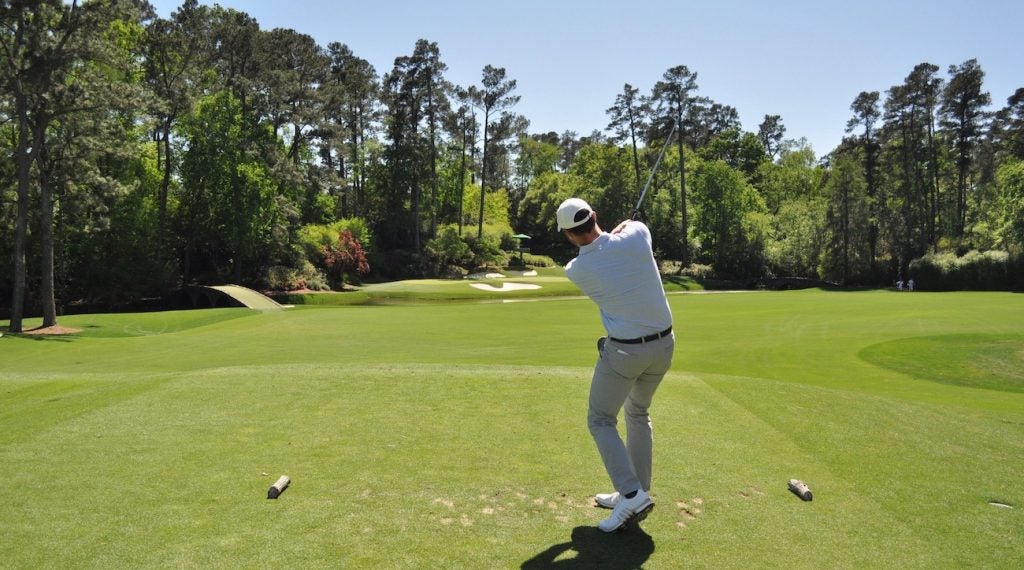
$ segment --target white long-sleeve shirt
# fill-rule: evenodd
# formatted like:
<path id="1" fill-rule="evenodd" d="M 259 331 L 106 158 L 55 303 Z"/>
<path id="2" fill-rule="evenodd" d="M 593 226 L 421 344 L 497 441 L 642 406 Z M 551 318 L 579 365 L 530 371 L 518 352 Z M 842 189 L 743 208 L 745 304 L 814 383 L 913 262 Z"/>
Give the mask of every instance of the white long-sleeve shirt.
<path id="1" fill-rule="evenodd" d="M 646 225 L 637 221 L 631 221 L 617 234 L 602 232 L 596 240 L 580 248 L 579 255 L 566 265 L 566 273 L 569 279 L 598 305 L 603 325 L 609 336 L 622 339 L 638 338 L 663 331 L 672 325 L 672 316 L 653 254 L 651 235 Z"/>

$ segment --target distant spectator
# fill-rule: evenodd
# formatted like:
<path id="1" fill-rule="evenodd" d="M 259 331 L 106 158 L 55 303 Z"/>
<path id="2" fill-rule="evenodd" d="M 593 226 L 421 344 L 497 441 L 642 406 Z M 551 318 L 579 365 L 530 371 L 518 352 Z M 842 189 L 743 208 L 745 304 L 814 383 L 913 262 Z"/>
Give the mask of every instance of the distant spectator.
<path id="1" fill-rule="evenodd" d="M 914 278 L 913 280 L 912 278 L 908 280 L 908 289 L 909 291 L 913 291 L 914 289 L 914 284 L 915 286 Z"/>
<path id="2" fill-rule="evenodd" d="M 904 281 L 901 279 L 896 282 L 896 283 L 898 291 L 902 291 L 904 286 Z"/>

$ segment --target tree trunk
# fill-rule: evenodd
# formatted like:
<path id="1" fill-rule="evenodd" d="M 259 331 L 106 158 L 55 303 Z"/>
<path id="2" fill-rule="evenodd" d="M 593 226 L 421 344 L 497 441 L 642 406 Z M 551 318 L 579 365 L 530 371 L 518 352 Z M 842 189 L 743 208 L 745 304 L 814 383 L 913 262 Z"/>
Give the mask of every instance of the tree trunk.
<path id="1" fill-rule="evenodd" d="M 418 111 L 414 110 L 410 119 L 410 123 L 411 127 L 408 139 L 410 142 L 410 147 L 408 151 L 411 155 L 408 161 L 409 165 L 412 188 L 414 244 L 414 250 L 417 254 L 421 252 L 421 211 L 422 191 L 420 185 L 419 175 L 420 170 L 419 165 L 418 154 L 415 150 L 415 145 L 417 145 L 417 130 L 420 120 Z"/>
<path id="2" fill-rule="evenodd" d="M 968 149 L 968 145 L 966 137 L 961 136 L 959 143 L 958 178 L 957 205 L 957 214 L 956 233 L 957 237 L 962 237 L 965 229 L 966 215 L 966 197 L 967 171 L 969 166 Z M 961 120 L 961 133 L 966 129 L 965 122 Z"/>
<path id="3" fill-rule="evenodd" d="M 870 129 L 866 127 L 865 134 L 865 151 L 867 191 L 869 200 L 869 264 L 873 278 L 876 273 L 876 261 L 878 236 L 877 213 L 878 211 L 875 199 L 876 192 L 875 187 L 875 162 L 874 145 Z"/>
<path id="4" fill-rule="evenodd" d="M 934 141 L 934 119 L 929 111 L 928 135 L 929 157 L 929 180 L 930 189 L 929 196 L 929 239 L 933 253 L 937 251 L 937 224 L 938 212 L 937 208 L 938 192 L 938 169 L 937 156 Z"/>
<path id="5" fill-rule="evenodd" d="M 468 140 L 468 131 L 463 127 L 463 136 L 461 152 L 460 174 L 459 181 L 460 186 L 457 193 L 458 199 L 458 235 L 462 238 L 464 209 L 463 206 L 463 200 L 465 185 L 466 159 L 466 148 Z"/>
<path id="6" fill-rule="evenodd" d="M 9 329 L 12 333 L 22 332 L 22 326 L 27 269 L 26 262 L 26 250 L 29 198 L 30 175 L 29 134 L 27 100 L 23 93 L 16 93 L 15 104 L 18 123 L 18 138 L 15 156 L 17 175 L 17 206 L 14 248 L 14 278 Z"/>
<path id="7" fill-rule="evenodd" d="M 414 174 L 412 183 L 413 216 L 414 246 L 414 250 L 417 254 L 421 252 L 421 235 L 420 226 L 421 212 L 420 195 L 421 191 L 418 178 Z"/>
<path id="8" fill-rule="evenodd" d="M 53 221 L 54 213 L 53 190 L 50 175 L 51 170 L 46 152 L 42 133 L 36 133 L 36 143 L 39 147 L 39 153 L 37 163 L 40 179 L 40 206 L 41 274 L 41 298 L 43 317 L 42 327 L 51 327 L 57 324 L 55 296 L 54 269 L 54 242 Z"/>
<path id="9" fill-rule="evenodd" d="M 635 129 L 631 111 L 630 118 L 630 133 L 634 167 L 636 190 L 638 197 L 641 191 L 642 193 L 641 177 Z"/>
<path id="10" fill-rule="evenodd" d="M 687 199 L 685 168 L 685 155 L 684 151 L 682 123 L 681 108 L 677 115 L 677 132 L 678 130 L 677 146 L 679 154 L 680 176 L 681 226 L 681 269 L 689 266 L 690 262 L 688 239 L 688 222 Z"/>
<path id="11" fill-rule="evenodd" d="M 489 123 L 489 113 L 485 110 L 485 119 L 483 133 L 483 146 L 481 168 L 480 201 L 478 228 L 478 240 L 482 239 L 482 234 L 484 217 L 486 186 L 488 129 Z"/>
<path id="12" fill-rule="evenodd" d="M 352 170 L 353 176 L 349 179 L 349 184 L 355 191 L 354 204 L 352 211 L 352 215 L 358 216 L 363 215 L 364 211 L 363 197 L 361 180 L 362 176 L 362 169 L 358 161 L 360 142 L 360 120 L 358 110 L 356 117 L 351 121 L 350 130 L 351 144 L 349 150 L 349 166 Z M 345 178 L 345 174 L 340 172 L 342 178 Z"/>
<path id="13" fill-rule="evenodd" d="M 163 179 L 161 185 L 159 197 L 159 225 L 158 230 L 162 248 L 162 239 L 164 235 L 166 227 L 166 219 L 167 205 L 169 194 L 169 188 L 171 180 L 172 159 L 171 155 L 172 153 L 170 139 L 171 123 L 171 119 L 167 118 L 164 122 L 162 128 L 162 136 L 164 160 L 164 166 Z"/>
<path id="14" fill-rule="evenodd" d="M 842 212 L 841 216 L 842 236 L 843 277 L 841 282 L 845 287 L 849 282 L 849 266 L 850 268 L 849 255 L 850 225 L 849 220 L 849 188 L 846 181 L 842 179 L 841 183 L 842 199 Z"/>
<path id="15" fill-rule="evenodd" d="M 356 183 L 356 208 L 355 215 L 360 216 L 365 215 L 366 209 L 365 196 L 364 194 L 366 185 L 367 177 L 364 158 L 366 134 L 367 127 L 363 115 L 361 108 L 359 111 L 359 117 L 353 139 L 352 159 L 350 161 L 351 168 L 358 171 L 358 175 L 353 177 Z"/>
<path id="16" fill-rule="evenodd" d="M 433 81 L 429 81 L 427 86 L 428 92 L 428 118 L 430 142 L 431 168 L 431 191 L 430 214 L 431 218 L 430 225 L 430 238 L 436 238 L 437 218 L 437 173 L 436 164 L 437 160 L 436 141 L 435 113 L 433 95 Z"/>

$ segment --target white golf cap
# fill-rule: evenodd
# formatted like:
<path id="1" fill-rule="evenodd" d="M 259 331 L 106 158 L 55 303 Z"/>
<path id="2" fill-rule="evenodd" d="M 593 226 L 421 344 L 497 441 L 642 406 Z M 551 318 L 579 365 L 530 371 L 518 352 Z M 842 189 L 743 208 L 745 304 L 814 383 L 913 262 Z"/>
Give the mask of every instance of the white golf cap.
<path id="1" fill-rule="evenodd" d="M 592 217 L 593 211 L 589 204 L 582 199 L 578 198 L 569 198 L 561 203 L 556 214 L 558 230 L 562 231 L 580 226 Z"/>

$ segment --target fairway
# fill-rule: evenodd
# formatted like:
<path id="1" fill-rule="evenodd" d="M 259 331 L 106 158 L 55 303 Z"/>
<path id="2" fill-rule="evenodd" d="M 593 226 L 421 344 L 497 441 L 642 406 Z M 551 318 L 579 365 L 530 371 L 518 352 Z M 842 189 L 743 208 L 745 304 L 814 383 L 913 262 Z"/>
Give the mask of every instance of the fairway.
<path id="1" fill-rule="evenodd" d="M 371 305 L 302 307 L 270 312 L 235 309 L 62 317 L 60 323 L 83 332 L 59 337 L 0 336 L 0 464 L 4 465 L 5 505 L 0 514 L 0 566 L 7 568 L 265 567 L 270 568 L 617 568 L 1018 568 L 1024 565 L 1024 295 L 1004 293 L 807 292 L 670 295 L 677 338 L 676 360 L 651 409 L 655 432 L 654 510 L 640 530 L 605 536 L 594 527 L 608 512 L 593 507 L 592 495 L 611 490 L 586 426 L 587 390 L 601 327 L 595 304 L 583 298 L 533 298 L 534 302 L 434 302 Z M 786 489 L 790 478 L 805 480 L 815 500 L 803 503 Z M 283 474 L 293 482 L 278 500 L 266 500 L 267 489 Z"/>

